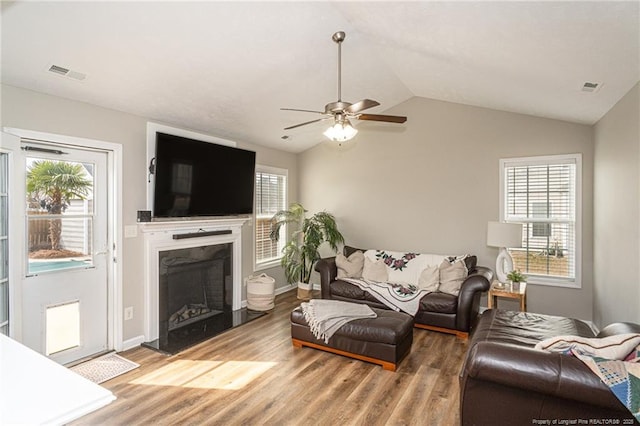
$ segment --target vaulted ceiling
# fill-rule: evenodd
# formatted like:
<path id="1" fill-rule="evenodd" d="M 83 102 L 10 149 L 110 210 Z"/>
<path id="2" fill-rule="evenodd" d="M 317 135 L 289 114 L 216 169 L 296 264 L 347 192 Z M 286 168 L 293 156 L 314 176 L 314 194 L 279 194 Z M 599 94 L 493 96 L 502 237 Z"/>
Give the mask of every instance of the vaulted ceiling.
<path id="1" fill-rule="evenodd" d="M 536 2 L 363 2 L 28 2 L 2 3 L 2 52 L 1 77 L 3 83 L 110 108 L 229 139 L 240 140 L 298 153 L 324 140 L 322 133 L 327 124 L 319 123 L 284 132 L 282 128 L 317 118 L 312 114 L 279 110 L 283 107 L 322 110 L 326 104 L 337 100 L 337 49 L 330 36 L 338 29 L 348 35 L 342 47 L 342 99 L 353 102 L 367 97 L 382 104 L 366 112 L 378 114 L 414 96 L 418 96 L 588 124 L 597 122 L 640 78 L 640 3 L 636 1 Z M 72 77 L 49 72 L 51 64 L 69 69 Z M 594 92 L 582 91 L 585 82 L 600 84 Z"/>

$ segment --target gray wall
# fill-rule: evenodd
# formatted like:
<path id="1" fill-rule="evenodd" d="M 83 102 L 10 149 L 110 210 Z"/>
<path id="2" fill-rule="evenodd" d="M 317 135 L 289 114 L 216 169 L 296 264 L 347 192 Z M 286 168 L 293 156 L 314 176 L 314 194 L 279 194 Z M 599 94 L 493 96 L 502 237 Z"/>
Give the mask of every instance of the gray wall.
<path id="1" fill-rule="evenodd" d="M 123 148 L 123 179 L 124 183 L 123 204 L 123 225 L 136 225 L 136 211 L 146 209 L 146 123 L 153 120 L 88 104 L 5 85 L 1 85 L 2 126 L 94 139 L 121 144 Z M 134 306 L 135 319 L 124 322 L 123 337 L 125 341 L 143 335 L 143 290 L 144 276 L 143 253 L 143 236 L 139 233 L 137 238 L 128 238 L 123 241 L 122 265 L 123 269 L 123 306 Z M 297 200 L 297 157 L 293 154 L 237 141 L 238 147 L 256 151 L 259 164 L 289 169 L 289 200 Z M 242 272 L 243 278 L 253 274 L 253 227 L 249 223 L 243 227 L 243 255 Z M 263 271 L 276 278 L 276 286 L 281 287 L 287 285 L 280 267 Z M 162 123 L 178 127 L 177 123 Z"/>
<path id="2" fill-rule="evenodd" d="M 396 126 L 389 124 L 361 123 L 358 137 L 340 147 L 326 142 L 301 154 L 299 162 L 299 191 L 303 204 L 311 211 L 326 210 L 336 215 L 340 228 L 349 244 L 362 247 L 444 254 L 474 253 L 479 257 L 479 264 L 494 268 L 497 250 L 486 246 L 486 222 L 499 219 L 499 158 L 574 153 L 583 154 L 583 190 L 582 289 L 571 289 L 534 285 L 528 287 L 528 306 L 530 311 L 575 317 L 590 320 L 592 316 L 593 272 L 592 244 L 593 238 L 593 146 L 591 126 L 577 124 L 421 98 L 413 98 L 387 111 L 389 114 L 408 115 L 408 125 Z M 500 300 L 500 307 L 517 309 L 517 305 Z"/>
<path id="3" fill-rule="evenodd" d="M 616 321 L 640 322 L 640 82 L 632 88 L 594 127 L 595 156 L 594 169 L 594 273 L 595 280 L 594 293 L 594 322 L 600 327 Z"/>
<path id="4" fill-rule="evenodd" d="M 486 223 L 498 219 L 499 158 L 570 153 L 583 153 L 583 192 L 582 289 L 568 289 L 529 285 L 529 311 L 593 319 L 600 326 L 615 320 L 639 321 L 640 235 L 640 139 L 638 126 L 640 90 L 637 85 L 594 127 L 414 97 L 387 112 L 408 115 L 410 125 L 396 126 L 369 122 L 361 125 L 357 138 L 341 147 L 325 142 L 297 156 L 237 141 L 239 147 L 256 150 L 259 164 L 289 169 L 289 201 L 300 200 L 311 212 L 326 210 L 334 213 L 349 245 L 447 254 L 469 252 L 478 254 L 480 264 L 494 267 L 497 250 L 486 246 Z M 125 225 L 135 224 L 137 210 L 145 208 L 146 167 L 145 162 L 146 118 L 9 86 L 2 85 L 2 108 L 1 125 L 120 143 L 123 147 L 125 185 L 123 215 Z M 137 315 L 143 312 L 143 242 L 141 236 L 124 240 L 124 306 L 133 306 Z M 252 228 L 247 224 L 243 230 L 243 277 L 252 274 L 253 260 Z M 138 315 L 133 320 L 124 322 L 124 340 L 143 334 L 142 318 Z M 280 288 L 286 284 L 279 267 L 264 271 L 275 277 Z M 517 309 L 516 305 L 500 300 L 500 307 Z"/>

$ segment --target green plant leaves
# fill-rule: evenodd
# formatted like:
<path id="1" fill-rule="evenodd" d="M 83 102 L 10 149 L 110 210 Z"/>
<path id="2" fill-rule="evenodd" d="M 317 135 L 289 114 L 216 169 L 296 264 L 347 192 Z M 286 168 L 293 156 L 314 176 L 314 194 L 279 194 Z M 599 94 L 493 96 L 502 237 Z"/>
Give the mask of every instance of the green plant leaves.
<path id="1" fill-rule="evenodd" d="M 283 249 L 283 256 L 281 263 L 285 271 L 285 275 L 290 284 L 299 281 L 308 283 L 315 263 L 320 257 L 318 249 L 322 243 L 327 242 L 333 250 L 337 250 L 339 244 L 344 243 L 344 238 L 338 229 L 334 216 L 326 212 L 318 212 L 309 218 L 305 218 L 306 211 L 300 203 L 292 203 L 288 210 L 279 211 L 273 216 L 270 237 L 273 241 L 278 241 L 280 230 L 285 224 L 291 223 L 296 225 L 296 230 L 291 233 L 290 239 Z"/>

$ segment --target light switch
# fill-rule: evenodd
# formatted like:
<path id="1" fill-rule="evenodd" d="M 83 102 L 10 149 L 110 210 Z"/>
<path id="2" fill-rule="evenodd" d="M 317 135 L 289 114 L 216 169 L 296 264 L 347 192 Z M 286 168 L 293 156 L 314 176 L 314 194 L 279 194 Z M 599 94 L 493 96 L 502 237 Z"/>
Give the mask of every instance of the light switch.
<path id="1" fill-rule="evenodd" d="M 124 237 L 127 238 L 132 238 L 137 237 L 137 225 L 126 225 L 124 229 Z"/>

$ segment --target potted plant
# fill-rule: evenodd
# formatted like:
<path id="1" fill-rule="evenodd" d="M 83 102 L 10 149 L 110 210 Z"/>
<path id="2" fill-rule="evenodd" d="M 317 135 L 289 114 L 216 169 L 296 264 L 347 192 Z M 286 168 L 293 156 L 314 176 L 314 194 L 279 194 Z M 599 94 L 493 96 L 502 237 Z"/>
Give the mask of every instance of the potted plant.
<path id="1" fill-rule="evenodd" d="M 281 261 L 287 280 L 290 284 L 298 282 L 298 297 L 305 299 L 310 297 L 312 287 L 310 279 L 315 262 L 320 259 L 319 248 L 322 243 L 327 242 L 332 249 L 337 250 L 339 244 L 344 243 L 344 239 L 338 228 L 333 215 L 324 211 L 319 212 L 308 218 L 306 216 L 307 212 L 300 203 L 292 203 L 287 210 L 278 211 L 271 219 L 271 227 L 270 238 L 275 241 L 279 241 L 280 231 L 285 224 L 295 224 L 295 231 L 291 233 L 290 238 L 284 247 Z"/>
<path id="2" fill-rule="evenodd" d="M 513 292 L 514 291 L 519 291 L 521 281 L 522 282 L 526 282 L 527 278 L 526 276 L 522 274 L 519 270 L 513 270 L 507 274 L 507 278 L 511 283 Z"/>

